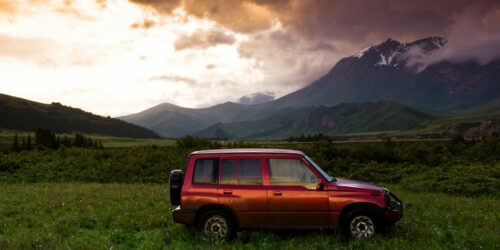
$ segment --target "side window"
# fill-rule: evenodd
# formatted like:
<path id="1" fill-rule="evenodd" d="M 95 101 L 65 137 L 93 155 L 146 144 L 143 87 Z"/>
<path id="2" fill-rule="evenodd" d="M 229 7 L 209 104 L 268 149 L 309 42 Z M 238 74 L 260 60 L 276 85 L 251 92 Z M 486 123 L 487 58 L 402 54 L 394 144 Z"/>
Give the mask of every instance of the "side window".
<path id="1" fill-rule="evenodd" d="M 221 165 L 221 171 L 220 184 L 235 185 L 237 184 L 236 165 L 236 160 L 232 159 L 223 159 Z"/>
<path id="2" fill-rule="evenodd" d="M 223 159 L 221 165 L 221 169 L 220 184 L 233 185 L 262 185 L 262 174 L 261 159 Z"/>
<path id="3" fill-rule="evenodd" d="M 218 174 L 218 165 L 219 159 L 216 159 L 213 158 L 209 159 L 197 159 L 195 163 L 192 183 L 195 184 L 217 184 Z"/>
<path id="4" fill-rule="evenodd" d="M 300 160 L 296 159 L 268 159 L 268 168 L 270 185 L 275 186 L 303 186 L 309 189 L 315 189 L 318 182 L 317 178 Z"/>
<path id="5" fill-rule="evenodd" d="M 238 162 L 238 176 L 239 184 L 242 185 L 262 185 L 262 176 L 261 159 L 239 159 Z"/>

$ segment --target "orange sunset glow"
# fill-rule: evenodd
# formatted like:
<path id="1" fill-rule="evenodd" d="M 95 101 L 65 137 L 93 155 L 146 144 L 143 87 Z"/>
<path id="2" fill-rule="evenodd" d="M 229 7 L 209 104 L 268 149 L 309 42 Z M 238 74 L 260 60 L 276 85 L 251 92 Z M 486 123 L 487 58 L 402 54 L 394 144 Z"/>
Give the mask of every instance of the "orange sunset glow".
<path id="1" fill-rule="evenodd" d="M 0 92 L 45 103 L 58 102 L 90 111 L 96 114 L 118 116 L 140 111 L 160 103 L 170 103 L 186 107 L 198 108 L 235 100 L 243 96 L 259 92 L 271 93 L 276 98 L 306 86 L 327 72 L 340 58 L 351 55 L 369 45 L 391 37 L 404 41 L 432 35 L 447 35 L 454 50 L 449 52 L 453 56 L 464 47 L 463 38 L 481 34 L 480 38 L 471 38 L 474 48 L 491 45 L 498 41 L 499 13 L 498 1 L 481 1 L 469 9 L 470 1 L 426 1 L 404 4 L 400 1 L 308 1 L 304 0 L 262 1 L 213 1 L 95 0 L 0 0 Z"/>

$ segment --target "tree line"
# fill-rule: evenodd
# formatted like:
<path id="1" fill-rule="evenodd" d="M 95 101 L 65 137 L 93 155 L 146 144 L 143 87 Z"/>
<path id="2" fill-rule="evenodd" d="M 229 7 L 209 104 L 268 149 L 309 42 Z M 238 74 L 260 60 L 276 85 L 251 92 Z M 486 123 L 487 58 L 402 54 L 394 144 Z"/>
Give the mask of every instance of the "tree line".
<path id="1" fill-rule="evenodd" d="M 101 142 L 88 137 L 81 134 L 77 133 L 72 136 L 65 135 L 61 136 L 55 134 L 50 129 L 40 128 L 35 130 L 34 142 L 32 139 L 31 134 L 29 134 L 20 138 L 17 133 L 14 135 L 14 139 L 12 144 L 11 151 L 16 152 L 25 151 L 29 151 L 35 148 L 38 149 L 58 149 L 61 147 L 72 147 L 91 148 L 100 149 L 104 147 Z"/>
<path id="2" fill-rule="evenodd" d="M 306 135 L 302 134 L 299 136 L 292 136 L 288 138 L 288 141 L 291 142 L 305 142 L 320 141 L 324 140 L 329 142 L 333 141 L 333 138 L 329 136 L 328 136 L 321 133 L 317 134 L 304 136 Z"/>

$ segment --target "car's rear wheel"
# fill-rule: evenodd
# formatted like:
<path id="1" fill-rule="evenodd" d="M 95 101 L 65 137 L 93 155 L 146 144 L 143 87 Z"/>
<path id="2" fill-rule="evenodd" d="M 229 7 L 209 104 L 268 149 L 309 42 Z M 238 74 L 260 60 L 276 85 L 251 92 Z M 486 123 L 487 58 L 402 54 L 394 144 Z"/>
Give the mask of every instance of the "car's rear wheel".
<path id="1" fill-rule="evenodd" d="M 233 238 L 236 232 L 235 224 L 231 217 L 226 213 L 222 211 L 212 210 L 205 213 L 201 218 L 201 229 L 204 234 L 217 240 L 229 240 Z"/>

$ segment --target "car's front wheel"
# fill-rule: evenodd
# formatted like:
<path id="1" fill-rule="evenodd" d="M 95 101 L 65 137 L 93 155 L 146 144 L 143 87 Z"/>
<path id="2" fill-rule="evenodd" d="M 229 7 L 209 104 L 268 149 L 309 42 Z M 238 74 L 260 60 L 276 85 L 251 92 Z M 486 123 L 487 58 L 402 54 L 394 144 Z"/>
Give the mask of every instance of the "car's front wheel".
<path id="1" fill-rule="evenodd" d="M 377 223 L 376 216 L 368 211 L 358 210 L 354 211 L 347 216 L 342 226 L 344 234 L 349 238 L 371 238 L 377 233 L 379 229 Z"/>
<path id="2" fill-rule="evenodd" d="M 350 220 L 349 227 L 349 231 L 352 237 L 361 238 L 368 238 L 372 237 L 375 233 L 375 231 L 376 227 L 374 222 L 369 216 L 361 214 L 354 217 Z"/>

